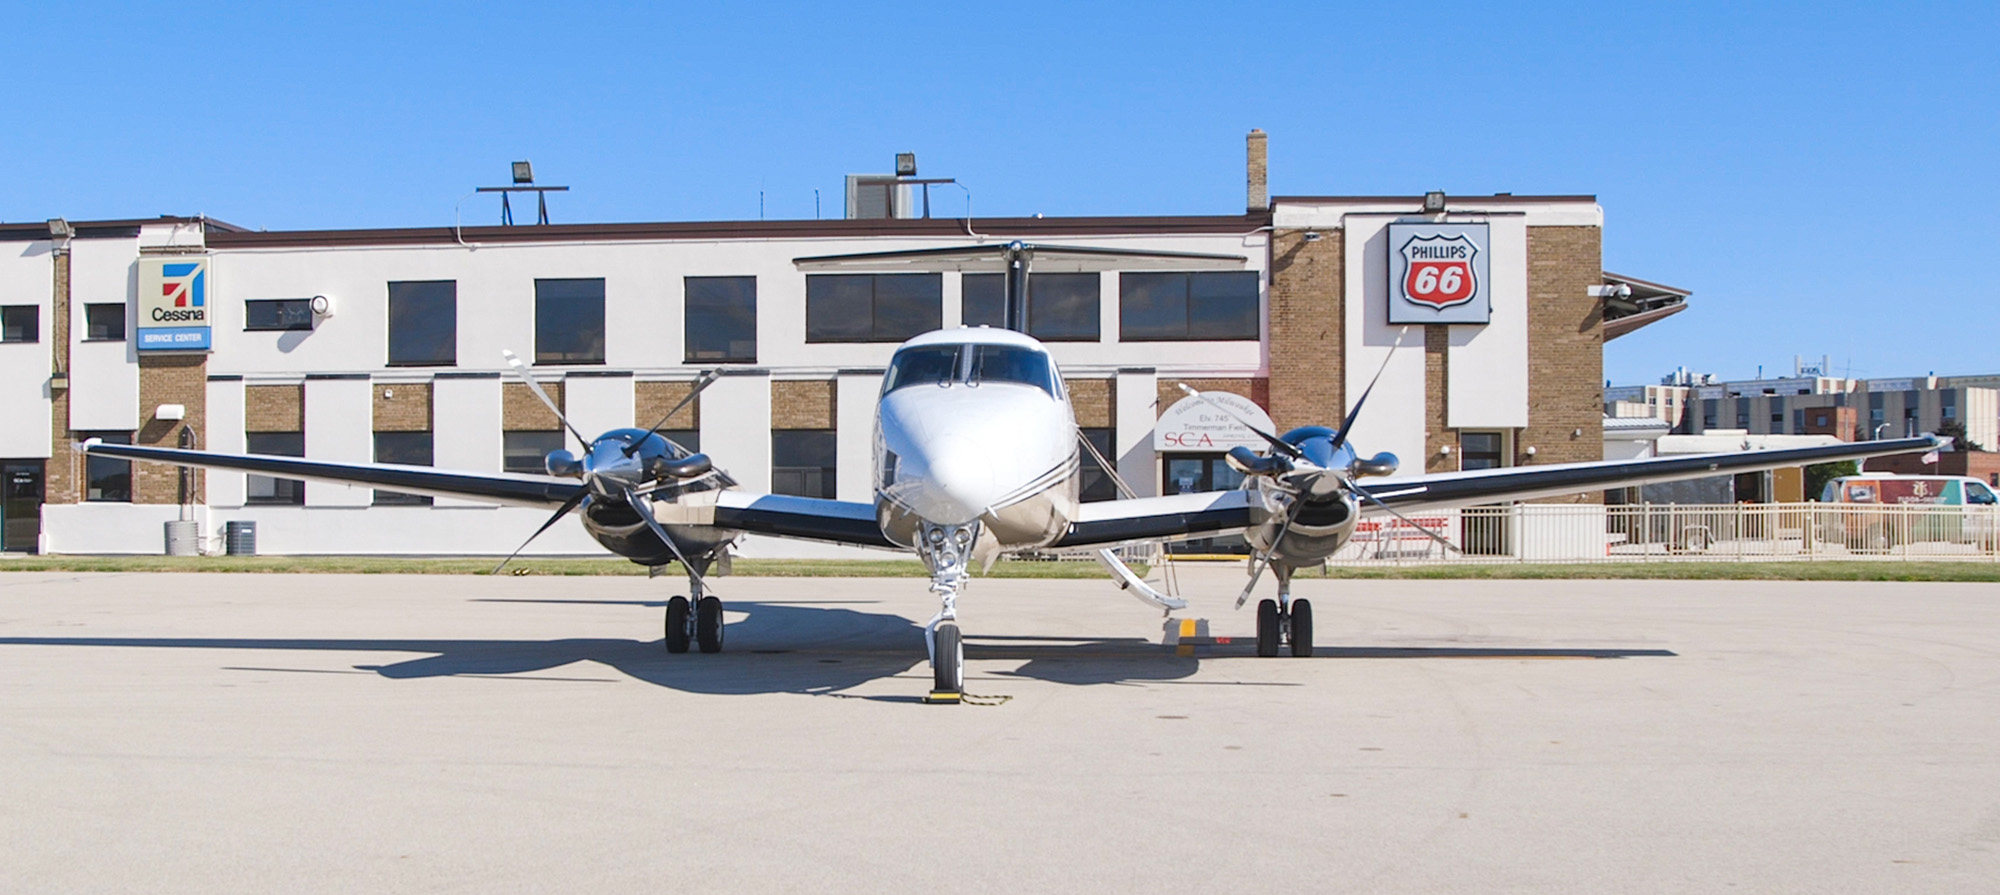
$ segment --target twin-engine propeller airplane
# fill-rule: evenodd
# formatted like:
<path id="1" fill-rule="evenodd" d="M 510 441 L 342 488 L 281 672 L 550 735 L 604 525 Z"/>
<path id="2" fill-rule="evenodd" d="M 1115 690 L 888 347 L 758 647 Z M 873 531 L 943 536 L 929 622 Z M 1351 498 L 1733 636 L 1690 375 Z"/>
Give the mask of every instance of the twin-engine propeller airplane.
<path id="1" fill-rule="evenodd" d="M 678 560 L 688 573 L 691 596 L 670 598 L 663 627 L 667 652 L 718 652 L 724 643 L 722 605 L 703 577 L 743 533 L 913 551 L 926 565 L 941 608 L 924 627 L 937 697 L 948 700 L 963 692 L 964 656 L 956 603 L 974 564 L 1021 552 L 1096 548 L 1120 586 L 1165 609 L 1185 605 L 1148 589 L 1108 548 L 1120 544 L 1243 532 L 1255 550 L 1251 580 L 1236 603 L 1241 607 L 1266 567 L 1275 570 L 1279 594 L 1258 604 L 1258 653 L 1311 655 L 1311 604 L 1289 596 L 1292 572 L 1336 554 L 1365 518 L 1930 449 L 1941 442 L 1928 437 L 1784 450 L 1439 473 L 1391 478 L 1365 488 L 1359 478 L 1393 476 L 1399 464 L 1392 454 L 1360 459 L 1346 438 L 1369 394 L 1365 392 L 1338 429 L 1310 425 L 1278 435 L 1259 431 L 1269 450 L 1234 449 L 1228 460 L 1247 476 L 1237 490 L 1080 503 L 1078 429 L 1063 379 L 1044 345 L 1024 333 L 1030 260 L 1061 270 L 1212 268 L 1243 265 L 1243 257 L 1015 244 L 797 259 L 805 270 L 1001 270 L 1005 275 L 1005 327 L 944 329 L 914 337 L 895 350 L 884 375 L 873 432 L 872 503 L 744 493 L 707 455 L 688 451 L 652 429 L 615 429 L 591 440 L 574 428 L 517 357 L 506 359 L 587 449 L 581 457 L 560 449 L 547 455 L 547 475 L 452 471 L 394 464 L 358 463 L 84 442 L 88 454 L 553 509 L 533 539 L 576 510 L 589 534 L 611 552 L 652 567 Z M 708 373 L 686 400 L 715 378 Z"/>

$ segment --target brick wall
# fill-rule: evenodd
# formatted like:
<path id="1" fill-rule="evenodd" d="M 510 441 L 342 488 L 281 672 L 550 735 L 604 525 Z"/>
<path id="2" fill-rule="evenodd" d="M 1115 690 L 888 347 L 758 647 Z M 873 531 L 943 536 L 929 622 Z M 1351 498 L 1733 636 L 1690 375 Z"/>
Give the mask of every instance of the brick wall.
<path id="1" fill-rule="evenodd" d="M 53 389 L 50 424 L 52 455 L 45 468 L 45 502 L 66 504 L 81 502 L 85 459 L 71 448 L 72 438 L 69 426 L 70 389 Z M 69 371 L 70 272 L 72 258 L 67 251 L 54 256 L 53 263 L 51 344 L 55 370 Z"/>
<path id="2" fill-rule="evenodd" d="M 254 385 L 245 387 L 245 432 L 303 432 L 303 393 L 301 385 Z"/>
<path id="3" fill-rule="evenodd" d="M 428 383 L 376 383 L 373 387 L 373 431 L 388 432 L 431 431 L 433 415 L 432 400 L 432 386 Z"/>
<path id="4" fill-rule="evenodd" d="M 1425 415 L 1426 455 L 1422 460 L 1423 472 L 1452 471 L 1458 469 L 1458 459 L 1455 455 L 1459 448 L 1457 431 L 1447 426 L 1449 325 L 1431 324 L 1424 327 L 1426 406 Z M 1454 455 L 1445 455 L 1440 450 L 1448 445 Z M 1402 458 L 1406 463 L 1417 458 Z M 1410 463 L 1409 468 L 1414 470 L 1416 464 Z"/>
<path id="5" fill-rule="evenodd" d="M 525 383 L 509 383 L 502 385 L 502 428 L 506 431 L 549 431 L 562 429 L 561 423 L 533 393 Z M 559 407 L 564 406 L 564 390 L 562 382 L 543 382 L 543 388 Z"/>
<path id="6" fill-rule="evenodd" d="M 1526 465 L 1602 460 L 1603 381 L 1602 377 L 1603 333 L 1600 301 L 1588 294 L 1589 287 L 1602 283 L 1601 228 L 1585 226 L 1528 227 L 1529 355 L 1529 425 L 1516 441 L 1516 463 Z M 1551 502 L 1596 503 L 1602 499 L 1598 491 Z M 1527 446 L 1538 448 L 1534 458 L 1524 454 Z"/>
<path id="7" fill-rule="evenodd" d="M 139 393 L 142 424 L 134 439 L 134 444 L 161 447 L 178 447 L 182 427 L 196 433 L 195 447 L 207 448 L 199 437 L 205 431 L 206 365 L 208 354 L 139 355 Z M 135 503 L 178 503 L 181 472 L 178 467 L 155 463 L 133 462 L 133 499 Z M 156 409 L 165 403 L 185 406 L 185 418 L 180 421 L 159 420 L 154 416 Z M 204 476 L 200 470 L 189 470 L 189 485 L 192 501 L 202 502 Z"/>
<path id="8" fill-rule="evenodd" d="M 1303 230 L 1280 230 L 1273 234 L 1269 319 L 1270 378 L 1266 405 L 1280 431 L 1304 425 L 1336 425 L 1344 414 L 1344 297 L 1344 232 L 1340 230 L 1321 231 L 1317 241 L 1307 241 Z"/>
<path id="9" fill-rule="evenodd" d="M 1065 379 L 1065 386 L 1069 393 L 1078 426 L 1084 428 L 1115 428 L 1116 379 Z"/>
<path id="10" fill-rule="evenodd" d="M 641 381 L 634 384 L 636 426 L 651 426 L 692 391 L 693 382 L 667 382 Z M 690 402 L 659 428 L 671 430 L 699 430 L 700 400 Z"/>
<path id="11" fill-rule="evenodd" d="M 773 429 L 805 429 L 828 430 L 835 429 L 837 416 L 835 383 L 831 380 L 814 381 L 775 380 L 771 384 L 771 416 Z"/>

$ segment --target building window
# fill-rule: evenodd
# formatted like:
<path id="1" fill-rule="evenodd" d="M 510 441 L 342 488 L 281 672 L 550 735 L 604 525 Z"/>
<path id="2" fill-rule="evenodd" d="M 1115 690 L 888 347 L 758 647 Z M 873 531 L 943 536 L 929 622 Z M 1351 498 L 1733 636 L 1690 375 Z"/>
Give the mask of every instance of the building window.
<path id="1" fill-rule="evenodd" d="M 1804 420 L 1805 414 L 1803 409 L 1794 409 L 1792 416 L 1792 434 L 1804 434 L 1805 427 Z"/>
<path id="2" fill-rule="evenodd" d="M 832 430 L 774 430 L 772 434 L 772 494 L 834 499 L 836 491 L 836 432 Z"/>
<path id="3" fill-rule="evenodd" d="M 1750 423 L 1750 398 L 1737 398 L 1736 403 L 1736 428 L 1748 431 Z"/>
<path id="4" fill-rule="evenodd" d="M 1027 334 L 1044 341 L 1097 341 L 1100 337 L 1100 276 L 1095 273 L 1046 273 L 1029 275 L 1028 316 Z M 965 274 L 962 281 L 962 322 L 968 326 L 999 326 L 1003 324 L 1005 304 L 1003 274 Z"/>
<path id="5" fill-rule="evenodd" d="M 685 282 L 685 361 L 689 363 L 755 363 L 757 359 L 756 314 L 756 281 L 754 277 L 686 277 Z"/>
<path id="6" fill-rule="evenodd" d="M 1817 427 L 1824 427 L 1828 425 L 1828 416 L 1823 413 L 1818 413 L 1814 415 L 1814 425 Z"/>
<path id="7" fill-rule="evenodd" d="M 127 338 L 126 331 L 126 305 L 122 303 L 93 303 L 84 305 L 85 317 L 85 341 L 123 341 Z"/>
<path id="8" fill-rule="evenodd" d="M 1120 276 L 1120 341 L 1258 340 L 1258 273 L 1249 271 L 1183 273 L 1125 273 Z"/>
<path id="9" fill-rule="evenodd" d="M 132 465 L 130 460 L 91 455 L 86 456 L 85 479 L 86 483 L 85 500 L 95 502 L 130 502 L 132 498 Z M 96 438 L 107 444 L 132 444 L 132 433 L 119 431 L 101 432 L 75 432 L 78 441 Z"/>
<path id="10" fill-rule="evenodd" d="M 808 343 L 845 342 L 899 342 L 942 327 L 942 274 L 826 275 L 807 276 L 806 339 Z"/>
<path id="11" fill-rule="evenodd" d="M 1941 418 L 1945 421 L 1951 421 L 1957 419 L 1957 392 L 1953 390 L 1942 390 L 1940 394 L 1941 410 Z"/>
<path id="12" fill-rule="evenodd" d="M 14 305 L 0 307 L 0 342 L 14 342 L 33 343 L 39 341 L 39 305 Z"/>
<path id="13" fill-rule="evenodd" d="M 563 430 L 552 430 L 520 430 L 503 432 L 503 470 L 510 473 L 546 474 L 546 457 L 550 453 L 565 446 Z"/>
<path id="14" fill-rule="evenodd" d="M 1084 451 L 1080 461 L 1080 499 L 1085 502 L 1111 500 L 1118 498 L 1116 483 L 1110 472 L 1103 468 L 1089 451 Z M 1080 434 L 1109 462 L 1117 463 L 1114 454 L 1115 428 L 1084 427 L 1079 429 Z"/>
<path id="15" fill-rule="evenodd" d="M 455 366 L 456 340 L 456 281 L 446 281 L 392 282 L 388 284 L 388 365 Z"/>
<path id="16" fill-rule="evenodd" d="M 1504 453 L 1504 434 L 1497 432 L 1460 432 L 1460 464 L 1462 470 L 1471 470 L 1497 468 L 1507 465 Z"/>
<path id="17" fill-rule="evenodd" d="M 1718 399 L 1703 399 L 1703 430 L 1718 428 Z"/>
<path id="18" fill-rule="evenodd" d="M 245 331 L 272 331 L 313 330 L 313 324 L 310 299 L 295 299 L 249 300 L 245 302 Z"/>
<path id="19" fill-rule="evenodd" d="M 433 466 L 433 432 L 374 432 L 374 462 L 422 466 Z M 373 499 L 373 505 L 430 505 L 433 501 L 431 497 L 380 489 L 375 489 Z"/>
<path id="20" fill-rule="evenodd" d="M 258 505 L 300 505 L 304 503 L 304 485 L 303 481 L 251 474 L 246 477 L 246 503 Z M 252 432 L 246 434 L 246 452 L 253 454 L 293 457 L 304 457 L 303 432 Z"/>
<path id="21" fill-rule="evenodd" d="M 689 430 L 660 430 L 659 434 L 669 441 L 679 446 L 691 454 L 701 452 L 699 430 L 687 429 Z"/>
<path id="22" fill-rule="evenodd" d="M 536 279 L 535 333 L 537 364 L 601 364 L 605 362 L 605 280 L 593 279 Z"/>

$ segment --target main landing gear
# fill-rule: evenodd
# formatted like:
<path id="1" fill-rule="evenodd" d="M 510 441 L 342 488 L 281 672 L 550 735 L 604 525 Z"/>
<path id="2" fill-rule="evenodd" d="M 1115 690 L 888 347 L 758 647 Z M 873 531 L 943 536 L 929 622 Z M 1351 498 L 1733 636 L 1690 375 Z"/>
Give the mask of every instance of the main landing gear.
<path id="1" fill-rule="evenodd" d="M 1274 657 L 1279 655 L 1281 644 L 1288 644 L 1293 657 L 1310 657 L 1313 652 L 1313 619 L 1311 601 L 1304 599 L 1290 599 L 1292 568 L 1282 564 L 1274 564 L 1278 585 L 1278 598 L 1260 600 L 1257 610 L 1257 655 L 1261 657 Z"/>
<path id="2" fill-rule="evenodd" d="M 717 597 L 705 595 L 701 576 L 707 572 L 712 560 L 706 557 L 695 561 L 699 566 L 689 577 L 690 597 L 677 595 L 670 598 L 666 607 L 664 623 L 665 646 L 669 653 L 678 654 L 687 652 L 692 641 L 702 653 L 718 653 L 722 650 L 724 635 L 723 611 L 721 602 Z"/>
<path id="3" fill-rule="evenodd" d="M 956 623 L 955 600 L 969 578 L 968 564 L 972 548 L 979 536 L 979 523 L 975 521 L 964 525 L 942 525 L 924 522 L 919 532 L 918 553 L 932 572 L 930 589 L 941 599 L 941 610 L 925 624 L 926 643 L 935 681 L 928 701 L 937 702 L 959 702 L 964 693 L 964 656 L 962 635 Z"/>

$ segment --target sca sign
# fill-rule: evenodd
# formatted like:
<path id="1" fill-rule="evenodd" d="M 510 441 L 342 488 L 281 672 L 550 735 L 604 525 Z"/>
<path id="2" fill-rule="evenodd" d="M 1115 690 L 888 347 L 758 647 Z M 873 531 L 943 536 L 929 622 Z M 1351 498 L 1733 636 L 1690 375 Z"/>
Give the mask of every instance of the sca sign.
<path id="1" fill-rule="evenodd" d="M 1394 323 L 1488 323 L 1490 318 L 1489 227 L 1483 223 L 1446 224 L 1398 223 L 1389 226 L 1389 322 Z"/>
<path id="2" fill-rule="evenodd" d="M 205 256 L 167 256 L 163 257 L 142 257 L 139 262 L 137 330 L 137 349 L 143 351 L 168 350 L 207 350 L 211 348 L 211 284 L 209 278 L 209 259 Z"/>

